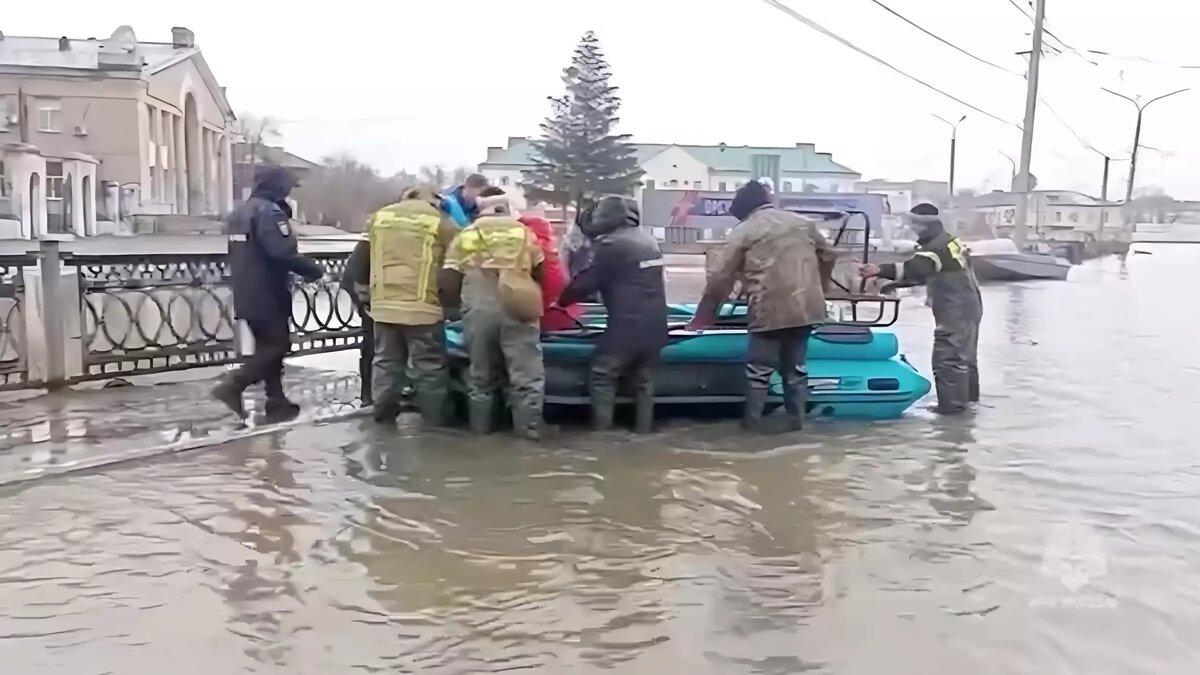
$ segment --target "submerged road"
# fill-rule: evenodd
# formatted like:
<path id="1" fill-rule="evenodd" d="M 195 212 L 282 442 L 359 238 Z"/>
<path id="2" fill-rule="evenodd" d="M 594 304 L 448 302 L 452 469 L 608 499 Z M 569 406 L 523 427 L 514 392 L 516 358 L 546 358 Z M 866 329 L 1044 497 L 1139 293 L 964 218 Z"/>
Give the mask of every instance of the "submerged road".
<path id="1" fill-rule="evenodd" d="M 1200 317 L 1192 294 L 1200 247 L 1143 247 L 1155 253 L 1091 262 L 1073 270 L 1070 282 L 987 287 L 981 346 L 985 406 L 968 418 L 944 422 L 920 411 L 892 424 L 819 423 L 804 434 L 753 439 L 728 422 L 675 422 L 648 438 L 569 431 L 543 448 L 496 437 L 483 443 L 458 433 L 417 434 L 352 420 L 257 437 L 202 451 L 35 482 L 0 492 L 0 663 L 13 674 L 465 673 L 520 672 L 931 674 L 1193 674 L 1200 659 L 1200 463 L 1195 426 L 1200 408 Z M 898 332 L 910 358 L 928 372 L 930 316 L 918 297 L 906 301 Z"/>

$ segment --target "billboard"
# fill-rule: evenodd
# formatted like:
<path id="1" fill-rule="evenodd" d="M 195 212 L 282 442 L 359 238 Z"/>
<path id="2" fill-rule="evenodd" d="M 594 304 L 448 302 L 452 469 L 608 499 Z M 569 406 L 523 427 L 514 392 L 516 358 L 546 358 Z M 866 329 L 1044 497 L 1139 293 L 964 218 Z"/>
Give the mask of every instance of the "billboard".
<path id="1" fill-rule="evenodd" d="M 645 190 L 642 194 L 642 208 L 643 224 L 650 227 L 673 228 L 693 228 L 716 231 L 731 229 L 738 221 L 728 213 L 734 193 L 717 191 Z M 870 220 L 872 230 L 878 232 L 884 210 L 884 195 L 857 193 L 783 193 L 775 196 L 778 206 L 787 209 L 800 209 L 854 211 L 865 213 Z M 862 217 L 851 217 L 848 229 L 863 229 Z"/>

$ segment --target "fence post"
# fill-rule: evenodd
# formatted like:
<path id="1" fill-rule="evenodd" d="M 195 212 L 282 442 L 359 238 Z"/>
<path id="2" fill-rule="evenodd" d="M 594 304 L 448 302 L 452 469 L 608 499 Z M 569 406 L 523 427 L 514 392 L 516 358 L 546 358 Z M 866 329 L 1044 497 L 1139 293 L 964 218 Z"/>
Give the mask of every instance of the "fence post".
<path id="1" fill-rule="evenodd" d="M 42 305 L 40 309 L 43 323 L 43 331 L 46 347 L 46 366 L 45 387 L 51 391 L 64 387 L 66 383 L 65 368 L 65 343 L 63 327 L 64 318 L 69 308 L 63 307 L 61 287 L 62 266 L 58 240 L 42 240 L 40 244 L 41 256 L 39 261 Z"/>

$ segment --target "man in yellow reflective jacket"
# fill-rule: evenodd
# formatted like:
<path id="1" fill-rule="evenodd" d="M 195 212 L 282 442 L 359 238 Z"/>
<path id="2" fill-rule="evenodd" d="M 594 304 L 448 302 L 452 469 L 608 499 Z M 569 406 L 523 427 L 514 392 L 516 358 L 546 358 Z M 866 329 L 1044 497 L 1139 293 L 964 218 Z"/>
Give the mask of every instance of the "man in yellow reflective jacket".
<path id="1" fill-rule="evenodd" d="M 455 238 L 445 261 L 441 285 L 445 307 L 462 306 L 464 339 L 470 360 L 467 381 L 470 427 L 475 434 L 492 432 L 497 399 L 502 385 L 507 381 L 514 430 L 517 435 L 534 441 L 540 437 L 544 391 L 544 375 L 538 318 L 518 317 L 505 305 L 500 287 L 504 274 L 539 282 L 545 257 L 532 231 L 519 221 L 507 196 L 481 195 L 479 217 Z M 537 295 L 537 310 L 541 309 L 540 288 L 533 284 L 531 291 Z"/>
<path id="2" fill-rule="evenodd" d="M 441 212 L 440 199 L 432 188 L 419 187 L 408 191 L 399 202 L 376 211 L 368 220 L 367 229 L 370 248 L 370 275 L 368 311 L 374 322 L 375 351 L 373 381 L 374 416 L 378 422 L 392 422 L 400 412 L 401 390 L 406 381 L 406 369 L 411 359 L 416 405 L 427 424 L 446 425 L 449 416 L 448 377 L 444 340 L 443 311 L 438 298 L 437 275 L 443 264 L 446 251 L 459 229 Z"/>

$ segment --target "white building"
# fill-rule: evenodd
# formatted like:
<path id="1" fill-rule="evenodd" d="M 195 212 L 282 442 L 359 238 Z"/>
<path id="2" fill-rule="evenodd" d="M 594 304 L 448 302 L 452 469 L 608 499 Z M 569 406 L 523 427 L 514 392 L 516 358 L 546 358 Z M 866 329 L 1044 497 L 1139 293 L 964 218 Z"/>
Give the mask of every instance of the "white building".
<path id="1" fill-rule="evenodd" d="M 1077 241 L 1082 242 L 1124 238 L 1129 233 L 1123 223 L 1121 203 L 1105 202 L 1082 193 L 1062 190 L 1035 190 L 1029 194 L 1027 216 L 1027 233 L 1031 238 L 1049 241 Z M 1014 226 L 1018 197 L 1016 193 L 996 191 L 991 193 L 957 200 L 959 222 L 977 229 L 984 226 L 997 236 L 1011 236 Z"/>
<path id="2" fill-rule="evenodd" d="M 647 189 L 725 191 L 733 191 L 756 176 L 752 176 L 753 156 L 778 157 L 782 185 L 775 186 L 778 192 L 819 192 L 824 193 L 851 192 L 862 175 L 833 161 L 832 154 L 817 152 L 813 144 L 798 143 L 793 147 L 766 147 L 711 145 L 633 144 L 639 163 L 645 174 L 641 180 Z M 479 165 L 479 171 L 494 184 L 502 187 L 519 186 L 523 179 L 522 172 L 536 165 L 530 139 L 523 137 L 509 137 L 507 147 L 489 147 L 486 160 Z"/>
<path id="3" fill-rule="evenodd" d="M 119 226 L 129 215 L 214 217 L 230 211 L 233 202 L 231 155 L 234 115 L 221 87 L 207 65 L 189 29 L 173 28 L 170 42 L 141 42 L 129 26 L 118 27 L 108 39 L 0 36 L 0 237 L 36 238 L 48 234 L 93 235 Z"/>

